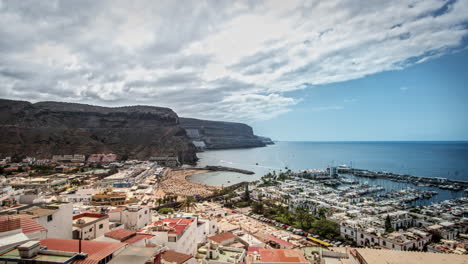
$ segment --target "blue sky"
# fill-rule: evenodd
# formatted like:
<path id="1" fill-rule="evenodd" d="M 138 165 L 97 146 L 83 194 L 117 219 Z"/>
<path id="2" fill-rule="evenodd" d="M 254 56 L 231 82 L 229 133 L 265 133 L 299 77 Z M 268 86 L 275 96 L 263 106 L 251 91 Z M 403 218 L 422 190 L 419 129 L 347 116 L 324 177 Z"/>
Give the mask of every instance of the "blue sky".
<path id="1" fill-rule="evenodd" d="M 271 0 L 245 1 L 187 0 L 182 6 L 178 1 L 166 0 L 154 1 L 92 0 L 72 1 L 0 0 L 0 98 L 39 101 L 63 101 L 108 106 L 145 105 L 169 107 L 181 116 L 215 120 L 244 122 L 252 125 L 257 134 L 284 140 L 468 140 L 465 112 L 467 73 L 468 0 L 375 0 L 371 1 L 339 0 L 316 1 L 310 0 Z"/>
<path id="2" fill-rule="evenodd" d="M 363 141 L 434 140 L 468 140 L 468 50 L 459 52 L 400 70 L 384 72 L 350 81 L 318 86 L 294 92 L 292 96 L 303 99 L 291 111 L 276 118 L 252 123 L 258 134 L 268 135 L 277 140 L 310 141 Z"/>

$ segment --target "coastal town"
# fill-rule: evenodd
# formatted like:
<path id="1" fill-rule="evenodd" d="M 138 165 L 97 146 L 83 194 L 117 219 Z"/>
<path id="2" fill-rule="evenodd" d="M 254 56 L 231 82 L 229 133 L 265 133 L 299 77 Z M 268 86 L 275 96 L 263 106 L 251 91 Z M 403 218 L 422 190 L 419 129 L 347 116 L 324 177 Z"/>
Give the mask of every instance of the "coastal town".
<path id="1" fill-rule="evenodd" d="M 212 166 L 202 167 L 182 166 L 177 157 L 171 155 L 151 157 L 147 160 L 124 160 L 112 153 L 53 155 L 49 160 L 23 156 L 4 157 L 0 162 L 0 263 L 152 263 L 159 264 L 302 263 L 306 264 L 351 263 L 468 263 L 468 199 L 465 194 L 466 182 L 422 178 L 354 169 L 343 166 L 297 171 L 286 168 L 263 175 L 260 179 L 221 187 L 190 182 L 190 177 L 197 174 L 223 170 L 248 174 L 252 172 L 239 169 Z M 382 177 L 395 182 L 405 181 L 412 185 L 398 190 L 366 182 L 365 179 Z M 417 205 L 417 201 L 427 201 L 438 195 L 437 190 L 448 188 L 460 195 L 453 198 Z"/>

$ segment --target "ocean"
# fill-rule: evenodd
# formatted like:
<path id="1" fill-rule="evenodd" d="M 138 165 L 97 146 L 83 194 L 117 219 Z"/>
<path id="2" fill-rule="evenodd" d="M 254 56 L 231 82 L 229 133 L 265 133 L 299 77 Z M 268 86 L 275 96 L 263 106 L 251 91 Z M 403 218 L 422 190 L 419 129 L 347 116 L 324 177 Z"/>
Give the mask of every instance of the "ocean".
<path id="1" fill-rule="evenodd" d="M 191 177 L 190 181 L 215 186 L 225 186 L 243 181 L 251 181 L 259 179 L 263 175 L 269 172 L 290 169 L 294 171 L 309 169 L 324 169 L 330 165 L 349 165 L 355 168 L 431 177 L 442 177 L 468 181 L 468 142 L 277 142 L 276 144 L 261 148 L 204 151 L 197 154 L 199 158 L 198 166 L 213 165 L 219 165 L 244 169 L 254 171 L 255 175 L 247 175 L 229 172 L 217 172 L 198 174 Z M 389 190 L 395 190 L 408 187 L 427 189 L 433 190 L 434 187 L 421 187 L 405 183 L 398 183 L 383 179 L 375 179 L 359 178 L 359 181 L 371 184 L 378 184 Z M 448 190 L 434 189 L 440 193 L 434 201 L 459 197 L 464 195 L 463 191 L 457 192 Z"/>

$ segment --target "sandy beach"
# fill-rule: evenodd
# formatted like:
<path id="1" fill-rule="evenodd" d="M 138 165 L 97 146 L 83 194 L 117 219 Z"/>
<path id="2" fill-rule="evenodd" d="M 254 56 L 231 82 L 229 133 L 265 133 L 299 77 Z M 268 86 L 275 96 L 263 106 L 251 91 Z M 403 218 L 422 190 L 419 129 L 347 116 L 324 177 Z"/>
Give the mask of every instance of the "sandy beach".
<path id="1" fill-rule="evenodd" d="M 156 196 L 161 197 L 165 195 L 176 195 L 182 198 L 188 196 L 193 196 L 198 195 L 202 197 L 206 197 L 214 193 L 212 192 L 218 188 L 214 187 L 195 183 L 190 182 L 186 178 L 194 174 L 208 172 L 208 170 L 189 170 L 169 170 L 165 177 L 160 184 Z"/>

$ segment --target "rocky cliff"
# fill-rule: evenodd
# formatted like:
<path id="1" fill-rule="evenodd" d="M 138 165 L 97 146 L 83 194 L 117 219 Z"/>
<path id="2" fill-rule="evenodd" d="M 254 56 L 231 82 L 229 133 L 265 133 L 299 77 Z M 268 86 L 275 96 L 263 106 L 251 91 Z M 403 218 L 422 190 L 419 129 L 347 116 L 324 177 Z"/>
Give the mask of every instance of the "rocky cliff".
<path id="1" fill-rule="evenodd" d="M 203 141 L 208 149 L 242 148 L 249 147 L 261 147 L 272 142 L 267 138 L 255 136 L 250 126 L 240 123 L 210 121 L 187 118 L 179 118 L 175 112 L 168 108 L 145 106 L 113 107 L 104 107 L 81 104 L 54 102 L 41 102 L 33 104 L 29 102 L 0 99 L 0 156 L 10 156 L 16 154 L 33 156 L 37 158 L 49 158 L 56 154 L 70 154 L 117 153 L 119 157 L 145 159 L 151 156 L 165 155 L 178 156 L 180 161 L 184 163 L 193 163 L 197 160 L 195 147 L 193 141 Z"/>
<path id="2" fill-rule="evenodd" d="M 268 144 L 272 143 L 270 139 L 254 135 L 252 128 L 246 124 L 230 122 L 211 121 L 188 118 L 180 118 L 180 125 L 187 130 L 187 135 L 196 141 L 202 141 L 206 144 L 206 149 L 220 149 L 239 148 L 262 147 Z"/>
<path id="3" fill-rule="evenodd" d="M 0 99 L 0 152 L 2 156 L 17 154 L 29 155 L 41 158 L 49 158 L 55 154 L 85 154 L 110 152 L 118 154 L 120 157 L 137 158 L 141 159 L 156 155 L 177 155 L 182 163 L 192 163 L 196 161 L 196 150 L 186 132 L 179 124 L 179 119 L 176 113 L 167 108 L 144 106 L 116 107 L 114 108 L 77 104 L 53 102 L 43 102 L 32 104 L 28 102 L 7 100 Z"/>

